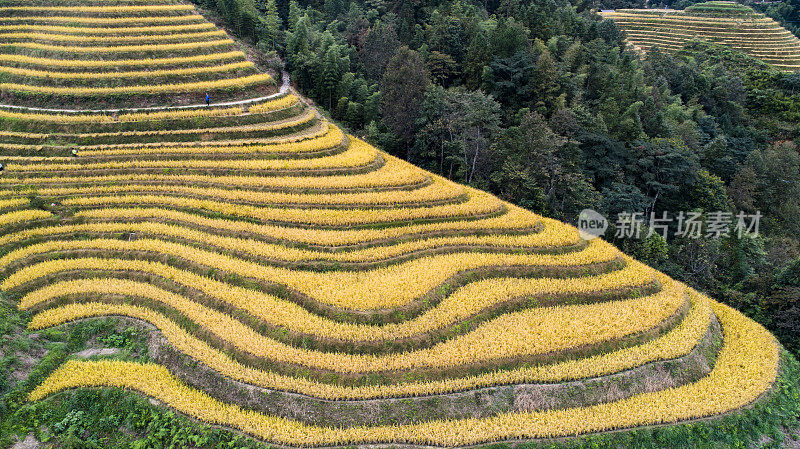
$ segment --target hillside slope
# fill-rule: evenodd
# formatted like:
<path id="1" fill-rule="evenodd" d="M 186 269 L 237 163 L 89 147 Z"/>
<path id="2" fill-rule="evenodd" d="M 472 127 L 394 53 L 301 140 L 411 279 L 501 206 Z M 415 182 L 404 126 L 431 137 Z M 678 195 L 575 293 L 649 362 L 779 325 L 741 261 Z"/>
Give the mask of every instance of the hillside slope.
<path id="1" fill-rule="evenodd" d="M 634 48 L 646 51 L 655 46 L 665 51 L 676 51 L 692 40 L 697 39 L 725 45 L 759 59 L 783 70 L 800 70 L 800 40 L 789 31 L 780 26 L 777 22 L 746 6 L 727 1 L 711 1 L 694 5 L 682 10 L 634 9 L 623 9 L 615 11 L 602 11 L 598 13 L 604 18 L 614 20 Z"/>
<path id="2" fill-rule="evenodd" d="M 193 418 L 239 430 L 270 443 L 291 446 L 329 446 L 383 443 L 448 446 L 568 436 L 724 415 L 771 401 L 783 358 L 777 341 L 755 322 L 630 258 L 602 240 L 583 241 L 574 227 L 530 213 L 478 190 L 450 182 L 393 157 L 329 123 L 292 92 L 230 106 L 158 110 L 74 113 L 2 108 L 0 144 L 4 169 L 0 174 L 0 288 L 24 314 L 29 330 L 38 332 L 88 318 L 115 316 L 149 324 L 148 358 L 70 358 L 26 391 L 25 401 L 57 400 L 74 388 L 117 387 L 138 391 Z M 0 9 L 3 35 L 0 72 L 12 79 L 20 63 L 4 62 L 33 45 L 16 46 L 19 25 L 38 38 L 52 26 L 60 27 L 48 41 L 94 36 L 93 23 L 118 22 L 137 26 L 99 28 L 119 41 L 199 42 L 177 28 L 194 10 L 169 0 L 19 0 Z M 54 79 L 26 75 L 4 86 L 3 99 L 29 106 L 40 99 L 27 93 L 54 88 Z M 89 80 L 114 85 L 180 86 L 151 73 L 160 68 L 146 65 L 147 74 L 129 78 L 80 72 Z M 144 57 L 143 49 L 108 52 L 111 61 Z M 219 88 L 215 96 L 258 96 L 264 92 Z M 68 58 L 82 63 L 95 53 L 76 52 Z M 109 103 L 105 91 L 94 91 L 89 98 Z M 66 103 L 85 93 L 69 86 Z M 52 105 L 63 93 L 53 91 L 42 102 Z M 68 18 L 45 13 L 56 4 Z M 134 100 L 150 106 L 158 97 L 148 96 Z M 233 79 L 211 74 L 204 82 Z M 205 25 L 215 39 L 227 39 Z"/>

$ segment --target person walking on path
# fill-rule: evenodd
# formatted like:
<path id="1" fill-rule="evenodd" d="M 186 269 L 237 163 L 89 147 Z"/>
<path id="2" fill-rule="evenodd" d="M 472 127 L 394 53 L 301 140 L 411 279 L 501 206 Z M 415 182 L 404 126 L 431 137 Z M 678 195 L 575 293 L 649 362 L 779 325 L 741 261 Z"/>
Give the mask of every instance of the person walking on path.
<path id="1" fill-rule="evenodd" d="M 205 98 L 205 99 L 207 106 L 210 106 L 210 97 L 209 93 L 206 93 Z"/>

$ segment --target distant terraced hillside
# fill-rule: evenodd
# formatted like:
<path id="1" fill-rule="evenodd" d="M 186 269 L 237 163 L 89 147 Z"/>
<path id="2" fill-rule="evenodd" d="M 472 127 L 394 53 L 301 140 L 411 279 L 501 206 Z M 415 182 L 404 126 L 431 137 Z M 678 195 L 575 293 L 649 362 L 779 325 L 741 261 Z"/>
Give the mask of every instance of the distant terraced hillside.
<path id="1" fill-rule="evenodd" d="M 633 47 L 646 51 L 655 46 L 668 51 L 677 51 L 691 40 L 698 39 L 729 46 L 784 70 L 800 70 L 800 40 L 773 20 L 743 5 L 725 1 L 712 1 L 694 5 L 683 10 L 627 9 L 600 12 L 601 16 L 615 21 Z"/>
<path id="2" fill-rule="evenodd" d="M 73 0 L 53 0 L 37 2 L 26 0 L 6 0 L 0 4 L 0 103 L 64 108 L 71 105 L 84 109 L 96 109 L 113 106 L 126 108 L 138 105 L 173 105 L 200 102 L 208 92 L 216 102 L 275 92 L 275 83 L 269 75 L 260 73 L 224 31 L 217 28 L 196 12 L 193 6 L 173 0 L 131 0 L 80 2 Z"/>
<path id="3" fill-rule="evenodd" d="M 203 108 L 78 113 L 0 108 L 0 163 L 0 288 L 25 314 L 30 330 L 41 330 L 106 315 L 148 323 L 153 334 L 148 361 L 114 358 L 100 360 L 68 359 L 26 394 L 29 401 L 60 401 L 77 388 L 118 387 L 137 391 L 192 417 L 236 429 L 275 444 L 309 447 L 387 443 L 460 446 L 506 440 L 549 438 L 714 417 L 769 403 L 782 361 L 779 345 L 767 331 L 739 313 L 626 256 L 604 240 L 583 241 L 574 227 L 533 214 L 481 191 L 450 182 L 389 155 L 328 122 L 291 92 L 250 103 Z M 138 41 L 184 42 L 186 34 L 211 33 L 189 42 L 227 42 L 213 51 L 195 49 L 170 63 L 171 71 L 222 65 L 194 63 L 201 54 L 214 59 L 233 48 L 228 39 L 182 4 L 150 0 L 15 0 L 17 6 L 3 6 L 5 32 L 6 61 L 42 59 L 41 68 L 67 74 L 52 61 L 80 61 L 81 84 L 116 86 L 180 86 L 152 76 L 128 77 L 119 60 L 144 61 L 161 47 L 120 49 L 104 40 L 105 53 L 71 53 L 64 59 L 37 39 L 18 36 L 32 28 L 47 41 L 105 33 Z M 36 88 L 59 86 L 60 79 L 11 74 L 15 86 L 3 96 L 22 105 L 34 103 Z M 261 76 L 249 69 L 186 75 L 208 83 Z M 68 102 L 82 95 L 64 81 Z M 132 4 L 143 4 L 142 16 L 130 15 Z M 3 67 L 27 67 L 27 62 L 5 62 Z M 43 97 L 52 105 L 61 93 Z"/>

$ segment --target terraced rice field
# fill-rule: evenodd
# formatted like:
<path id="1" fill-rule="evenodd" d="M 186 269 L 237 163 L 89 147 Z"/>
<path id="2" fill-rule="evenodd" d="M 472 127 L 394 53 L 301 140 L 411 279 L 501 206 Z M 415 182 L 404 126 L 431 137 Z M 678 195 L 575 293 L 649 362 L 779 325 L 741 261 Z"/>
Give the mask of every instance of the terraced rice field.
<path id="1" fill-rule="evenodd" d="M 778 344 L 766 330 L 734 311 L 628 257 L 602 240 L 584 241 L 572 226 L 536 215 L 477 190 L 448 181 L 395 158 L 327 122 L 294 93 L 285 93 L 253 104 L 153 111 L 64 113 L 26 109 L 2 109 L 0 196 L 0 288 L 30 315 L 30 329 L 44 329 L 91 317 L 118 316 L 147 323 L 154 331 L 151 362 L 71 360 L 53 373 L 27 397 L 34 402 L 69 388 L 118 387 L 136 390 L 194 418 L 240 430 L 268 442 L 291 446 L 324 446 L 381 443 L 457 446 L 513 439 L 549 438 L 716 416 L 734 411 L 764 397 L 776 379 L 780 363 Z M 143 68 L 144 42 L 192 42 L 191 57 L 173 49 L 158 57 L 167 69 L 210 82 L 263 76 L 224 68 L 243 56 L 227 57 L 233 44 L 193 45 L 230 40 L 182 3 L 160 0 L 15 0 L 1 12 L 6 49 L 1 70 L 34 66 L 59 73 L 104 73 L 86 83 L 111 83 L 104 87 L 138 85 L 141 79 L 103 64 L 123 60 L 135 71 Z M 15 84 L 29 86 L 6 97 L 21 100 L 46 87 L 71 88 L 71 78 L 13 75 Z M 98 42 L 109 49 L 110 58 L 67 50 L 65 59 L 38 45 L 80 47 Z M 86 61 L 98 57 L 75 72 L 65 61 Z M 120 41 L 92 38 L 109 35 Z"/>
<path id="2" fill-rule="evenodd" d="M 215 101 L 226 101 L 275 92 L 275 83 L 269 75 L 260 72 L 228 35 L 195 11 L 194 6 L 174 0 L 66 1 L 7 0 L 0 4 L 0 103 L 62 108 L 66 105 L 77 105 L 76 109 L 99 109 L 106 107 L 130 108 L 135 105 L 173 105 L 202 102 L 208 92 Z"/>
<path id="3" fill-rule="evenodd" d="M 675 52 L 692 40 L 698 39 L 731 47 L 770 64 L 782 70 L 792 71 L 800 69 L 800 40 L 789 31 L 782 27 L 774 20 L 754 11 L 750 7 L 727 1 L 712 1 L 691 6 L 684 10 L 635 9 L 623 9 L 615 11 L 601 11 L 600 15 L 607 19 L 613 19 L 625 34 L 629 43 L 636 49 L 647 51 L 655 46 L 663 50 Z"/>

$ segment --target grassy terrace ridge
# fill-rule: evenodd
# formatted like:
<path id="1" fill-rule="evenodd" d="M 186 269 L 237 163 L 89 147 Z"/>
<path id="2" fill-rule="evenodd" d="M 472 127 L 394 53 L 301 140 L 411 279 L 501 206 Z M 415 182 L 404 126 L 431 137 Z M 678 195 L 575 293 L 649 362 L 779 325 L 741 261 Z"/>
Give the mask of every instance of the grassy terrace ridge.
<path id="1" fill-rule="evenodd" d="M 329 121 L 295 90 L 277 92 L 274 80 L 246 59 L 238 44 L 201 17 L 189 3 L 169 0 L 15 0 L 0 7 L 0 104 L 0 220 L 0 309 L 18 326 L 48 341 L 50 350 L 12 393 L 8 426 L 0 426 L 0 445 L 29 434 L 41 440 L 52 434 L 46 410 L 68 408 L 87 416 L 79 402 L 86 400 L 106 410 L 122 405 L 144 411 L 142 395 L 152 398 L 183 427 L 215 425 L 247 435 L 249 447 L 410 445 L 455 447 L 511 441 L 527 444 L 574 441 L 596 434 L 644 440 L 643 447 L 661 444 L 659 437 L 640 436 L 662 427 L 682 429 L 686 422 L 716 432 L 731 421 L 771 423 L 747 437 L 755 439 L 773 431 L 781 421 L 767 412 L 796 391 L 785 375 L 798 367 L 768 332 L 743 315 L 629 257 L 602 239 L 584 240 L 575 227 L 537 215 L 474 188 L 458 184 L 393 157 Z M 215 101 L 255 99 L 259 101 L 194 108 L 176 107 L 201 103 L 207 91 Z M 100 351 L 112 332 L 124 333 L 125 351 Z M 751 29 L 772 29 L 768 22 L 754 16 Z M 742 9 L 723 2 L 714 10 Z M 129 111 L 140 106 L 164 109 Z"/>
<path id="2" fill-rule="evenodd" d="M 601 11 L 600 15 L 608 19 L 613 19 L 624 33 L 631 46 L 644 52 L 655 46 L 668 51 L 677 51 L 692 40 L 704 40 L 714 43 L 725 45 L 761 60 L 783 70 L 800 70 L 800 40 L 773 20 L 744 5 L 726 1 L 710 1 L 693 5 L 683 10 L 673 10 L 623 9 L 615 11 Z"/>

